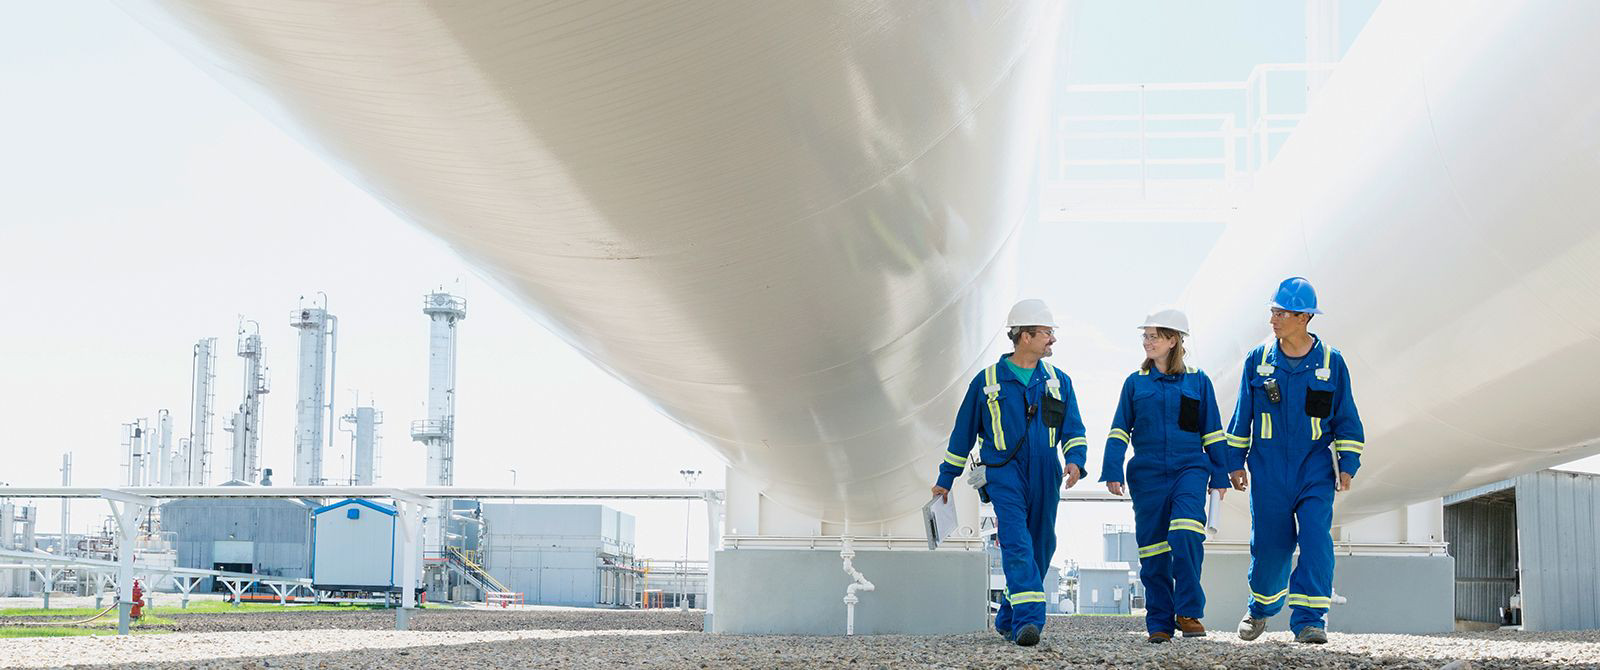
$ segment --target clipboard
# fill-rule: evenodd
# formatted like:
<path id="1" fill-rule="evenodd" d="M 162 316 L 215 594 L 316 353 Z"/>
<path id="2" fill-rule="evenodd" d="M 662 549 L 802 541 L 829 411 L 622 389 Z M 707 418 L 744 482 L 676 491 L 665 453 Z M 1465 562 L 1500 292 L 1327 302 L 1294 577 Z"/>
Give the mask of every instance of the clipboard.
<path id="1" fill-rule="evenodd" d="M 932 550 L 937 548 L 939 544 L 957 528 L 957 517 L 954 505 L 946 499 L 936 496 L 922 507 L 923 520 L 928 542 L 928 548 Z"/>

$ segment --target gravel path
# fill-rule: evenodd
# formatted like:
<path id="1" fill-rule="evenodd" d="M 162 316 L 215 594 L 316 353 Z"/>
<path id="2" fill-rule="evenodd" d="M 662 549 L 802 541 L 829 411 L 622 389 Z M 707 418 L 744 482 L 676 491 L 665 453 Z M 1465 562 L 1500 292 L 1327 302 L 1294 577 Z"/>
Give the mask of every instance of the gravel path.
<path id="1" fill-rule="evenodd" d="M 1219 668 L 1439 668 L 1457 660 L 1469 660 L 1472 668 L 1600 668 L 1600 631 L 1564 633 L 1483 632 L 1434 635 L 1330 634 L 1331 643 L 1319 647 L 1292 643 L 1289 633 L 1269 633 L 1257 642 L 1243 643 L 1230 632 L 1158 646 L 1144 643 L 1140 619 L 1116 617 L 1053 617 L 1040 646 L 1028 650 L 1006 643 L 992 633 L 930 637 L 876 636 L 854 637 L 733 636 L 686 632 L 698 623 L 698 613 L 543 609 L 517 612 L 442 610 L 419 612 L 415 631 L 344 630 L 393 622 L 382 612 L 194 615 L 197 621 L 178 624 L 185 630 L 232 630 L 237 632 L 192 632 L 125 638 L 0 639 L 0 667 L 131 667 L 167 669 L 252 667 L 257 668 L 523 668 L 803 668 L 826 667 L 877 668 L 1161 668 L 1213 670 Z M 289 618 L 314 617 L 324 628 L 274 632 L 245 632 L 241 627 L 275 628 Z"/>

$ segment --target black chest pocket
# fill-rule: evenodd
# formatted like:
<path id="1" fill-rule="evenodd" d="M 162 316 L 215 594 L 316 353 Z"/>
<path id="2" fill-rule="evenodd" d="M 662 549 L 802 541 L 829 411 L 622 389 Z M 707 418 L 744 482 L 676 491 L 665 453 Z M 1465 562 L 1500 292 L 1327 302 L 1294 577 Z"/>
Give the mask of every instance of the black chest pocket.
<path id="1" fill-rule="evenodd" d="M 1065 406 L 1063 400 L 1056 398 L 1047 393 L 1043 397 L 1041 402 L 1042 416 L 1047 428 L 1059 428 L 1064 420 L 1064 412 Z"/>
<path id="2" fill-rule="evenodd" d="M 1202 427 L 1201 411 L 1199 398 L 1182 394 L 1180 402 L 1178 426 L 1181 430 L 1191 432 L 1199 432 Z"/>
<path id="3" fill-rule="evenodd" d="M 1309 417 L 1325 419 L 1331 417 L 1333 401 L 1333 392 L 1329 390 L 1318 390 L 1314 384 L 1307 392 L 1305 403 L 1305 412 Z"/>

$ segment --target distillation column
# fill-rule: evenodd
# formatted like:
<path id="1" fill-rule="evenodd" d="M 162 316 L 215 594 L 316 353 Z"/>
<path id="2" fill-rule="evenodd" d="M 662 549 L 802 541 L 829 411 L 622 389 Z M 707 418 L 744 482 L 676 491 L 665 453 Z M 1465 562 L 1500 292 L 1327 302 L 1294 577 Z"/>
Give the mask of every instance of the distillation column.
<path id="1" fill-rule="evenodd" d="M 294 485 L 299 486 L 323 485 L 324 481 L 322 472 L 323 464 L 325 411 L 331 413 L 332 368 L 329 359 L 336 346 L 337 319 L 323 308 L 301 308 L 291 313 L 291 325 L 299 330 L 299 377 L 296 406 L 297 419 L 294 444 L 295 454 Z"/>
<path id="2" fill-rule="evenodd" d="M 141 418 L 122 424 L 123 431 L 122 444 L 127 475 L 125 482 L 127 486 L 143 486 L 146 482 L 147 456 L 145 443 L 146 433 L 148 429 L 148 419 Z"/>
<path id="3" fill-rule="evenodd" d="M 158 411 L 154 438 L 155 446 L 154 450 L 155 454 L 151 464 L 149 480 L 150 485 L 173 486 L 178 479 L 174 472 L 175 468 L 174 453 L 172 449 L 173 421 L 170 412 L 164 408 Z"/>
<path id="4" fill-rule="evenodd" d="M 426 295 L 423 312 L 430 318 L 428 417 L 412 423 L 412 438 L 424 444 L 427 451 L 426 485 L 431 486 L 453 486 L 453 439 L 457 326 L 465 317 L 465 300 L 441 291 Z M 452 506 L 450 500 L 439 500 L 434 508 L 433 517 L 427 524 L 424 542 L 425 555 L 441 555 L 446 541 L 446 528 Z"/>
<path id="5" fill-rule="evenodd" d="M 209 442 L 212 430 L 212 410 L 214 398 L 215 360 L 215 338 L 203 338 L 194 347 L 192 377 L 192 405 L 190 434 L 186 454 L 187 485 L 200 486 L 209 483 L 211 448 Z"/>
<path id="6" fill-rule="evenodd" d="M 347 430 L 352 433 L 353 451 L 351 484 L 359 486 L 366 486 L 375 484 L 377 428 L 383 421 L 382 413 L 372 406 L 358 406 L 341 418 L 342 422 L 351 426 Z"/>
<path id="7" fill-rule="evenodd" d="M 258 480 L 260 432 L 262 412 L 262 396 L 270 391 L 266 368 L 262 366 L 263 349 L 259 332 L 259 323 L 248 321 L 254 328 L 248 332 L 242 324 L 238 334 L 237 355 L 244 360 L 243 394 L 238 410 L 233 416 L 228 429 L 233 435 L 233 446 L 230 471 L 232 480 L 254 483 Z"/>

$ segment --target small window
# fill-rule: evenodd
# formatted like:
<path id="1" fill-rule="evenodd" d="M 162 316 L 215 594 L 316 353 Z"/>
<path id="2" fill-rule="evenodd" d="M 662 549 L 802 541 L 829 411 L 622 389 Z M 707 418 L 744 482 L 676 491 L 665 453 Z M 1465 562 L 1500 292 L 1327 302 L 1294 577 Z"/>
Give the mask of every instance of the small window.
<path id="1" fill-rule="evenodd" d="M 347 510 L 347 519 L 359 519 L 360 515 L 360 511 L 358 507 L 353 506 Z"/>
<path id="2" fill-rule="evenodd" d="M 1098 604 L 1100 601 L 1100 593 L 1098 589 L 1091 589 L 1091 603 Z"/>

